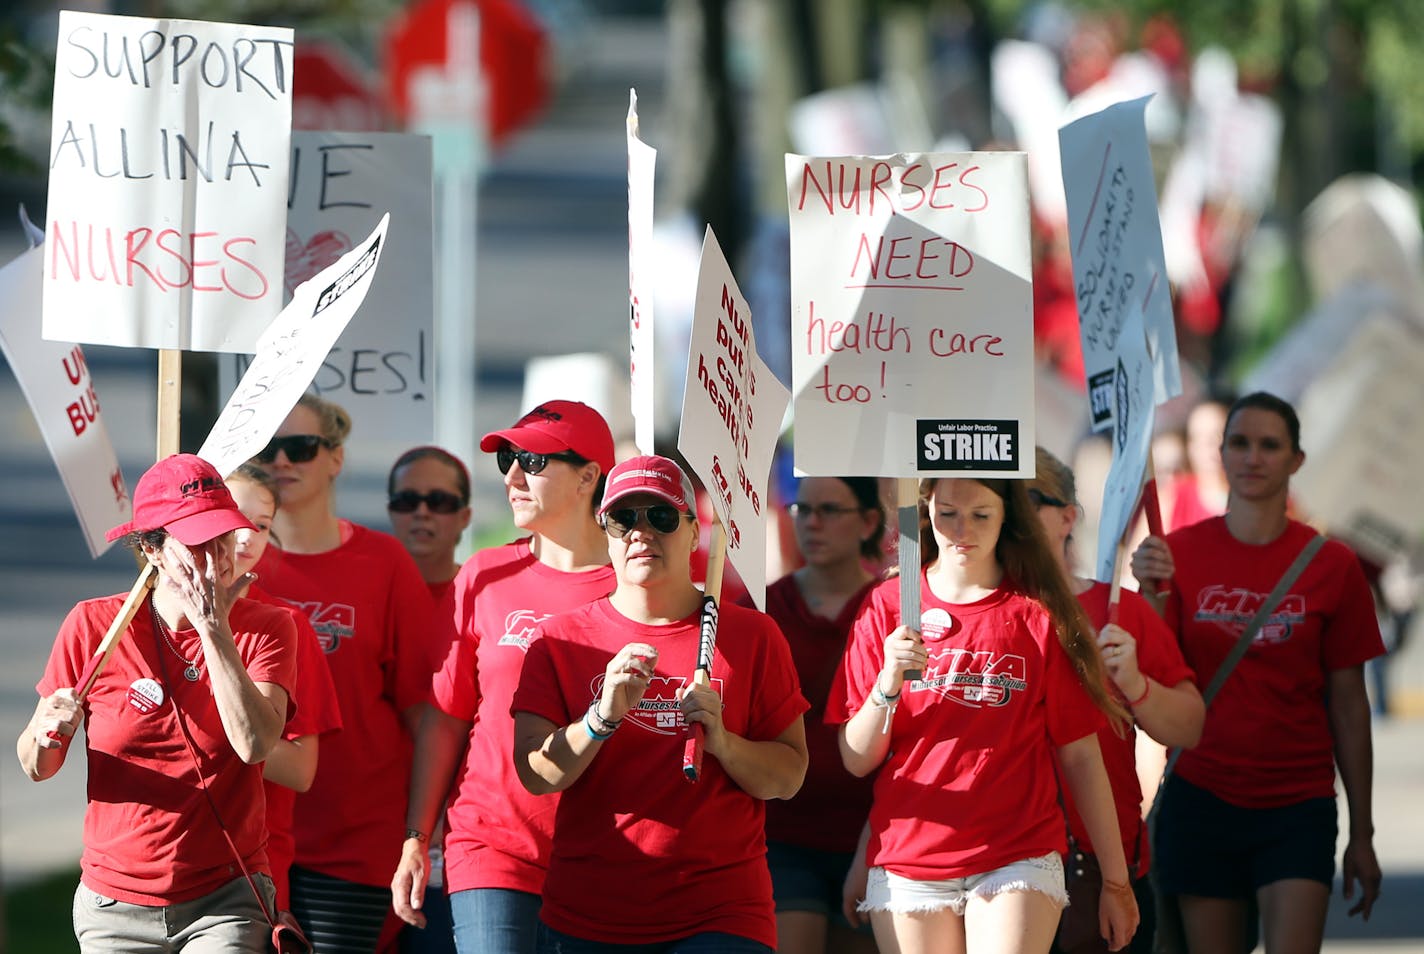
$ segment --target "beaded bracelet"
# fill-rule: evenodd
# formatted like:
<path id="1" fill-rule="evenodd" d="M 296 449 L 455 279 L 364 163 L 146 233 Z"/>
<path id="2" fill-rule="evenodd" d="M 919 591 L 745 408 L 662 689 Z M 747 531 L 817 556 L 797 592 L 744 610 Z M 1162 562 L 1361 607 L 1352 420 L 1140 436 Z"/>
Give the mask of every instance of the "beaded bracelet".
<path id="1" fill-rule="evenodd" d="M 1150 678 L 1144 676 L 1144 689 L 1139 697 L 1126 703 L 1129 708 L 1134 708 L 1146 701 L 1150 693 L 1151 683 Z"/>
<path id="2" fill-rule="evenodd" d="M 623 720 L 611 720 L 604 717 L 599 713 L 598 709 L 599 699 L 594 699 L 590 704 L 586 714 L 595 723 L 601 728 L 603 734 L 612 734 L 621 724 Z"/>
<path id="3" fill-rule="evenodd" d="M 587 711 L 581 721 L 585 731 L 591 740 L 600 742 L 608 740 L 614 734 L 613 729 L 605 733 L 601 733 L 594 729 L 590 721 L 590 716 Z"/>

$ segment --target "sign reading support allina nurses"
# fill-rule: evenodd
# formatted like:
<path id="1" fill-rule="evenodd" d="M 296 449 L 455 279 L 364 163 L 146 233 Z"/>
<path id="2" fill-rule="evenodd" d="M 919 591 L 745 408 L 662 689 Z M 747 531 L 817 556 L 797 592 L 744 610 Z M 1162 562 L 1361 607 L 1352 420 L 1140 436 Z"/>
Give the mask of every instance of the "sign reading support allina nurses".
<path id="1" fill-rule="evenodd" d="M 1032 302 L 1028 196 L 1023 154 L 1006 152 L 817 158 L 786 156 L 791 235 L 792 348 L 796 470 L 805 474 L 825 475 L 1030 477 L 1034 467 Z"/>
<path id="2" fill-rule="evenodd" d="M 1159 404 L 1182 393 L 1175 332 L 1151 160 L 1147 142 L 1144 115 L 1150 96 L 1112 106 L 1060 128 L 1059 135 L 1064 188 L 1066 193 L 1075 288 L 1093 429 L 1102 430 L 1111 425 L 1115 370 L 1119 354 L 1118 340 L 1133 309 L 1142 312 L 1148 350 L 1153 362 L 1154 401 Z"/>
<path id="3" fill-rule="evenodd" d="M 766 530 L 769 470 L 790 394 L 757 354 L 749 309 L 710 227 L 705 234 L 699 274 L 678 443 L 678 448 L 709 493 L 713 506 L 726 531 L 727 554 L 757 606 L 763 608 L 766 585 Z"/>
<path id="4" fill-rule="evenodd" d="M 49 167 L 43 333 L 48 339 L 133 347 L 212 351 L 252 351 L 263 330 L 281 308 L 291 97 L 292 29 L 114 16 L 64 11 L 59 16 Z"/>
<path id="5" fill-rule="evenodd" d="M 420 135 L 391 133 L 308 132 L 293 132 L 286 243 L 285 288 L 287 294 L 348 251 L 379 222 L 386 210 L 396 210 L 378 277 L 374 280 L 360 314 L 353 319 L 326 357 L 312 382 L 313 391 L 345 408 L 359 424 L 362 441 L 387 440 L 410 446 L 434 440 L 435 355 L 432 178 L 431 139 Z M 245 354 L 220 358 L 220 393 L 229 395 L 253 359 Z"/>

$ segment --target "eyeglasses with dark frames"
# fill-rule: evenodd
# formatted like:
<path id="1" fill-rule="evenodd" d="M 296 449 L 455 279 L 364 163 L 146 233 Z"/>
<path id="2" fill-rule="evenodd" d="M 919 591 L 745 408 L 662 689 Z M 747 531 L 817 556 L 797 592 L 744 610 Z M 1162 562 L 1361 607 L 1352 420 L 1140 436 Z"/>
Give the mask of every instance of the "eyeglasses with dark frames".
<path id="1" fill-rule="evenodd" d="M 676 530 L 684 518 L 691 519 L 691 515 L 687 514 L 668 504 L 655 504 L 641 507 L 624 507 L 611 509 L 602 515 L 602 522 L 607 533 L 618 538 L 625 537 L 635 529 L 641 520 L 645 518 L 649 526 L 656 532 L 663 535 L 671 534 Z"/>
<path id="2" fill-rule="evenodd" d="M 577 466 L 588 462 L 585 458 L 572 452 L 538 453 L 505 445 L 496 452 L 497 465 L 501 474 L 507 474 L 517 460 L 522 471 L 527 475 L 535 475 L 541 473 L 547 466 L 549 461 L 556 460 L 567 462 Z"/>
<path id="3" fill-rule="evenodd" d="M 267 464 L 274 462 L 278 452 L 283 452 L 291 463 L 305 463 L 314 459 L 322 447 L 330 449 L 337 445 L 320 435 L 309 434 L 274 437 L 254 458 L 258 463 Z"/>
<path id="4" fill-rule="evenodd" d="M 396 493 L 390 496 L 388 502 L 388 510 L 393 513 L 406 514 L 414 513 L 423 502 L 431 513 L 446 515 L 455 514 L 466 506 L 466 501 L 458 495 L 439 489 L 423 494 L 408 489 Z"/>

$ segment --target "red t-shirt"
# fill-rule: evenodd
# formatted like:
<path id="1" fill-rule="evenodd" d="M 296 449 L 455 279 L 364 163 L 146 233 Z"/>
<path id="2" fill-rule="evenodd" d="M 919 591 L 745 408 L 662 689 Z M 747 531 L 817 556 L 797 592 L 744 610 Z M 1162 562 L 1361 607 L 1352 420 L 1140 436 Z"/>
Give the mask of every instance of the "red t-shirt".
<path id="1" fill-rule="evenodd" d="M 245 864 L 253 871 L 269 871 L 260 765 L 246 765 L 233 749 L 225 734 L 204 663 L 198 680 L 190 683 L 182 675 L 183 665 L 155 634 L 149 605 L 145 601 L 83 704 L 88 780 L 81 869 L 83 882 L 100 895 L 139 905 L 163 906 L 199 898 L 233 879 L 234 859 L 197 777 L 198 770 L 184 740 L 172 702 L 176 702 L 202 766 L 207 788 Z M 237 650 L 252 681 L 279 685 L 291 696 L 295 673 L 295 629 L 287 613 L 247 599 L 235 601 L 228 617 Z M 75 683 L 126 598 L 118 595 L 79 602 L 63 623 L 37 690 L 42 698 Z M 193 628 L 172 632 L 172 641 L 187 660 L 198 655 L 202 640 Z"/>
<path id="2" fill-rule="evenodd" d="M 846 771 L 839 750 L 838 729 L 824 720 L 828 697 L 852 626 L 863 600 L 877 584 L 873 580 L 852 597 L 835 620 L 818 615 L 807 606 L 793 575 L 786 575 L 766 589 L 766 610 L 787 638 L 804 695 L 811 706 L 805 722 L 809 764 L 805 782 L 794 799 L 769 801 L 766 806 L 766 839 L 830 852 L 854 852 L 871 804 L 873 777 L 857 778 Z"/>
<path id="3" fill-rule="evenodd" d="M 248 598 L 280 608 L 292 618 L 297 629 L 296 644 L 297 659 L 294 700 L 298 708 L 284 729 L 283 739 L 292 740 L 309 735 L 321 735 L 341 728 L 339 701 L 316 634 L 306 616 L 284 601 L 272 596 L 254 585 L 247 591 Z M 263 784 L 267 807 L 268 858 L 276 890 L 278 911 L 290 908 L 289 869 L 296 852 L 292 821 L 297 791 L 264 779 Z"/>
<path id="4" fill-rule="evenodd" d="M 1333 740 L 1324 697 L 1328 672 L 1360 665 L 1384 652 L 1371 595 L 1357 558 L 1341 543 L 1328 540 L 1305 569 L 1208 707 L 1202 738 L 1196 748 L 1184 751 L 1175 768 L 1182 778 L 1240 807 L 1275 807 L 1334 794 Z M 1186 660 L 1205 687 L 1252 617 L 1315 532 L 1294 520 L 1280 537 L 1264 546 L 1241 543 L 1231 535 L 1222 516 L 1171 533 L 1167 539 L 1176 569 L 1164 616 L 1180 641 Z"/>
<path id="5" fill-rule="evenodd" d="M 1146 874 L 1150 867 L 1150 853 L 1146 827 L 1141 811 L 1142 794 L 1135 761 L 1135 732 L 1120 738 L 1112 727 L 1105 725 L 1097 733 L 1112 791 L 1126 860 L 1134 869 L 1134 878 Z M 1144 598 L 1132 591 L 1121 590 L 1119 625 L 1135 638 L 1139 672 L 1170 688 L 1193 678 L 1193 672 L 1186 664 L 1173 634 Z M 1099 582 L 1078 597 L 1091 622 L 1100 630 L 1108 621 L 1110 585 Z M 1071 834 L 1088 853 L 1096 853 L 1066 784 L 1060 786 Z M 1109 691 L 1122 702 L 1127 702 L 1109 679 Z"/>
<path id="6" fill-rule="evenodd" d="M 972 604 L 949 604 L 934 595 L 921 571 L 921 627 L 929 657 L 921 680 L 905 684 L 892 722 L 890 752 L 877 773 L 870 819 L 868 863 L 916 880 L 938 880 L 984 873 L 1015 861 L 1066 850 L 1065 829 L 1054 771 L 1055 749 L 1097 731 L 1106 721 L 1080 684 L 1044 607 L 1006 582 L 990 595 Z M 843 724 L 863 706 L 882 667 L 884 638 L 900 624 L 898 579 L 877 586 L 861 609 L 827 709 L 827 721 Z"/>
<path id="7" fill-rule="evenodd" d="M 463 568 L 455 583 L 454 610 L 457 635 L 433 684 L 435 704 L 446 713 L 471 724 L 468 746 L 448 810 L 445 843 L 446 889 L 499 888 L 540 894 L 547 868 L 557 797 L 531 795 L 517 778 L 513 760 L 513 723 L 509 708 L 535 627 L 544 619 L 607 595 L 616 585 L 611 566 L 577 573 L 561 572 L 537 561 L 527 538 L 478 552 Z"/>
<path id="8" fill-rule="evenodd" d="M 697 660 L 699 614 L 671 625 L 651 626 L 628 620 L 605 599 L 545 621 L 528 655 L 512 709 L 536 714 L 563 727 L 581 718 L 599 691 L 608 660 L 628 642 L 646 641 L 660 650 L 655 677 L 639 705 L 560 800 L 541 916 L 556 931 L 612 945 L 657 943 L 706 932 L 730 933 L 776 947 L 776 932 L 770 878 L 765 860 L 764 803 L 739 788 L 709 755 L 697 784 L 688 784 L 681 771 L 685 725 L 674 693 L 691 680 Z M 775 739 L 806 711 L 789 649 L 773 620 L 761 613 L 730 604 L 721 608 L 712 683 L 723 699 L 723 720 L 728 730 L 755 742 Z"/>
<path id="9" fill-rule="evenodd" d="M 334 877 L 371 886 L 387 886 L 400 858 L 413 744 L 401 717 L 405 709 L 428 701 L 431 672 L 448 645 L 449 624 L 436 621 L 428 591 L 411 557 L 394 537 L 354 525 L 350 537 L 333 550 L 318 554 L 291 554 L 270 546 L 257 569 L 266 590 L 305 611 L 317 634 L 338 695 L 343 730 L 322 741 L 316 778 L 309 792 L 297 794 L 294 822 L 297 842 L 295 864 Z"/>

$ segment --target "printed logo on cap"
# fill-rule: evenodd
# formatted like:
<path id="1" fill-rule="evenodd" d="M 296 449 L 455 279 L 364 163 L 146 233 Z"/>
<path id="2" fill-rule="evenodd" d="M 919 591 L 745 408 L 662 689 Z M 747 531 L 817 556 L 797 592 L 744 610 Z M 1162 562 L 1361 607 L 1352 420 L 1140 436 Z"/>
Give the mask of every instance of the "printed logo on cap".
<path id="1" fill-rule="evenodd" d="M 555 411 L 550 410 L 545 405 L 540 405 L 532 410 L 522 419 L 521 423 L 532 418 L 538 418 L 550 423 L 554 423 L 562 420 L 563 415 Z"/>
<path id="2" fill-rule="evenodd" d="M 160 707 L 166 698 L 160 683 L 151 678 L 144 677 L 136 680 L 129 686 L 127 697 L 128 704 L 144 715 L 151 713 Z"/>
<path id="3" fill-rule="evenodd" d="M 190 497 L 203 495 L 225 485 L 221 478 L 204 475 L 195 479 L 181 483 L 179 487 L 180 494 L 184 497 Z"/>

